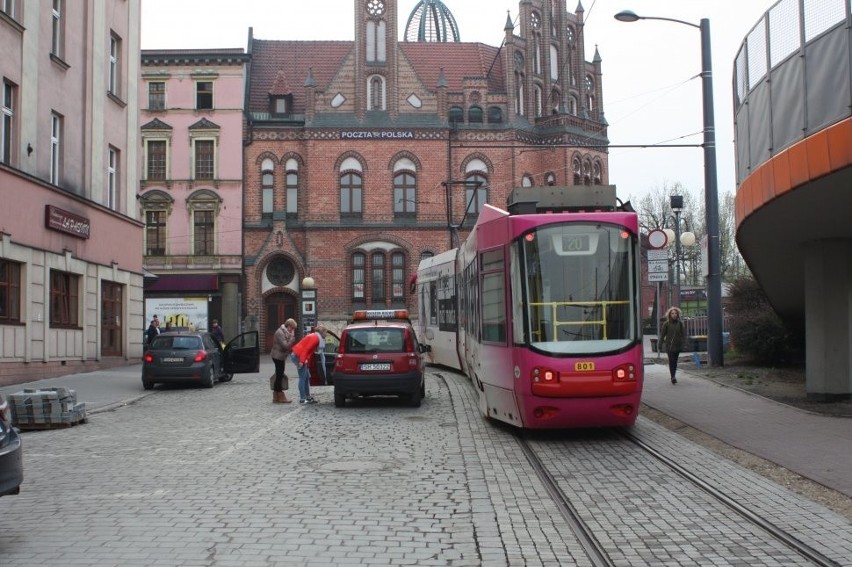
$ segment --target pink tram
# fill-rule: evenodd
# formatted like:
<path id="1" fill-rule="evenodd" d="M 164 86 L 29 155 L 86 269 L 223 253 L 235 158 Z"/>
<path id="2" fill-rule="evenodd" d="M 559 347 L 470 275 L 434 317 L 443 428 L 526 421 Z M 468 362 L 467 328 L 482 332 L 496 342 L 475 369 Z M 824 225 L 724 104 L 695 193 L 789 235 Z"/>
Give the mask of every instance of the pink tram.
<path id="1" fill-rule="evenodd" d="M 460 370 L 470 378 L 479 398 L 479 408 L 484 416 L 526 429 L 631 426 L 637 418 L 643 383 L 643 354 L 640 308 L 640 243 L 637 214 L 627 205 L 619 205 L 614 186 L 524 188 L 513 192 L 506 211 L 485 204 L 472 231 L 461 246 L 420 262 L 416 282 L 419 310 L 418 323 L 420 339 L 431 347 L 428 362 Z"/>

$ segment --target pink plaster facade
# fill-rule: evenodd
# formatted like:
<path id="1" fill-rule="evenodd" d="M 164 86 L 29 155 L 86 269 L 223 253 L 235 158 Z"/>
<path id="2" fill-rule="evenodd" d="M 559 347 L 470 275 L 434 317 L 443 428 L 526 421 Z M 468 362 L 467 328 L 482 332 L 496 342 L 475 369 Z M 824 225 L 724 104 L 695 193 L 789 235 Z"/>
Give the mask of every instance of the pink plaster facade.
<path id="1" fill-rule="evenodd" d="M 140 0 L 86 0 L 55 3 L 14 0 L 4 3 L 0 12 L 0 75 L 2 79 L 2 127 L 0 131 L 0 285 L 0 385 L 125 364 L 139 360 L 142 346 L 142 264 L 141 260 L 142 226 L 136 209 Z"/>
<path id="2" fill-rule="evenodd" d="M 185 299 L 205 296 L 208 301 L 206 319 L 220 319 L 227 338 L 239 334 L 241 313 L 239 298 L 242 272 L 243 126 L 243 106 L 246 56 L 242 49 L 214 49 L 210 50 L 146 50 L 142 52 L 142 72 L 139 90 L 141 103 L 140 216 L 146 224 L 144 259 L 146 269 L 159 277 L 158 281 L 146 288 L 146 318 L 150 319 L 164 298 Z M 212 155 L 201 147 L 212 147 Z M 167 318 L 179 315 L 166 313 Z"/>

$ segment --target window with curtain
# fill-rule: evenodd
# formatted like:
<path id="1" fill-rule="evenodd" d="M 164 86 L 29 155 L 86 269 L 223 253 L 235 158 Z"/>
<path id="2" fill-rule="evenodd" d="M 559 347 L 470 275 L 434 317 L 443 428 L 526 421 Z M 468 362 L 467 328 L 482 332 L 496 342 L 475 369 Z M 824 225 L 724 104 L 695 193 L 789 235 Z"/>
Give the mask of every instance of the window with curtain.
<path id="1" fill-rule="evenodd" d="M 274 201 L 274 180 L 273 163 L 271 159 L 264 159 L 262 165 L 262 218 L 271 218 L 273 213 Z"/>
<path id="2" fill-rule="evenodd" d="M 365 270 L 366 258 L 363 253 L 355 253 L 352 257 L 352 281 L 353 287 L 352 296 L 354 301 L 363 302 L 365 299 Z"/>
<path id="3" fill-rule="evenodd" d="M 392 294 L 391 299 L 395 302 L 399 302 L 404 301 L 405 295 L 405 255 L 400 252 L 394 252 L 391 256 L 392 271 L 391 276 L 392 280 Z"/>
<path id="4" fill-rule="evenodd" d="M 79 275 L 54 270 L 50 270 L 50 310 L 49 319 L 51 327 L 78 327 L 79 293 Z"/>

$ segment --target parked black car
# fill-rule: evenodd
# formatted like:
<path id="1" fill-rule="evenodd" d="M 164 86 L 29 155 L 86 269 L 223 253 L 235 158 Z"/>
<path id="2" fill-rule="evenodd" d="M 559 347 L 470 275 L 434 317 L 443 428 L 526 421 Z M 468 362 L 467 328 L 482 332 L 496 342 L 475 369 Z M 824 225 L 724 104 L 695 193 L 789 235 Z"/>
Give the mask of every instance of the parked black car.
<path id="1" fill-rule="evenodd" d="M 244 333 L 231 340 L 224 348 L 207 331 L 171 332 L 158 334 L 147 346 L 143 356 L 142 379 L 143 387 L 147 390 L 152 389 L 156 383 L 177 382 L 193 382 L 211 389 L 217 381 L 230 381 L 235 373 L 259 373 L 259 333 L 255 331 Z"/>
<path id="2" fill-rule="evenodd" d="M 2 393 L 0 393 L 0 496 L 14 494 L 18 494 L 23 480 L 22 449 L 21 439 L 17 431 L 11 424 L 11 410 Z"/>

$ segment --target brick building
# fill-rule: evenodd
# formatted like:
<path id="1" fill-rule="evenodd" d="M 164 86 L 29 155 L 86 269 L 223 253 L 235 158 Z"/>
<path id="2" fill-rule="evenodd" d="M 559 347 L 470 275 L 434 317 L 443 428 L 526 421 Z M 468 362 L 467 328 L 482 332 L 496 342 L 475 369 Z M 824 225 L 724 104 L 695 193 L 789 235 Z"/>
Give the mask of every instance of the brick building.
<path id="1" fill-rule="evenodd" d="M 507 195 L 517 186 L 607 184 L 606 124 L 602 110 L 601 61 L 596 51 L 591 63 L 585 60 L 582 5 L 569 14 L 563 0 L 522 0 L 516 21 L 507 18 L 503 46 L 453 41 L 462 32 L 441 0 L 421 0 L 410 16 L 404 42 L 399 37 L 397 0 L 354 0 L 355 20 L 352 41 L 294 41 L 257 39 L 249 32 L 246 110 L 245 183 L 243 222 L 246 326 L 260 329 L 270 341 L 273 330 L 288 317 L 302 319 L 299 298 L 304 277 L 316 280 L 318 319 L 335 327 L 357 308 L 415 307 L 406 287 L 421 258 L 445 251 L 468 231 L 485 202 L 505 207 Z"/>

